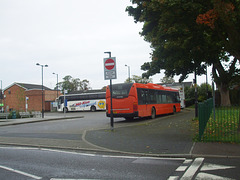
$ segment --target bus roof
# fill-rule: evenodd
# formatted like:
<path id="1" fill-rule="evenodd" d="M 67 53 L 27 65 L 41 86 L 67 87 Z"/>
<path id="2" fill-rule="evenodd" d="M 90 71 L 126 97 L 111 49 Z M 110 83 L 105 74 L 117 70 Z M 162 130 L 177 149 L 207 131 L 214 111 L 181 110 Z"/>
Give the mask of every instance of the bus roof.
<path id="1" fill-rule="evenodd" d="M 65 94 L 66 97 L 67 96 L 72 96 L 81 95 L 85 95 L 98 94 L 104 94 L 107 92 L 85 92 L 83 93 L 69 94 Z M 61 96 L 65 96 L 63 95 L 58 96 L 60 97 Z"/>
<path id="2" fill-rule="evenodd" d="M 145 84 L 137 83 L 133 83 L 137 86 L 136 87 L 142 88 L 153 89 L 161 90 L 172 91 L 179 91 L 177 89 L 169 87 L 165 87 L 160 85 L 151 83 Z"/>
<path id="3" fill-rule="evenodd" d="M 172 88 L 170 87 L 166 87 L 161 85 L 150 83 L 146 84 L 138 83 L 121 83 L 117 84 L 113 84 L 113 86 L 119 85 L 128 84 L 131 86 L 135 86 L 134 85 L 138 88 L 154 89 L 161 90 L 170 91 L 174 91 L 178 92 L 178 89 Z"/>

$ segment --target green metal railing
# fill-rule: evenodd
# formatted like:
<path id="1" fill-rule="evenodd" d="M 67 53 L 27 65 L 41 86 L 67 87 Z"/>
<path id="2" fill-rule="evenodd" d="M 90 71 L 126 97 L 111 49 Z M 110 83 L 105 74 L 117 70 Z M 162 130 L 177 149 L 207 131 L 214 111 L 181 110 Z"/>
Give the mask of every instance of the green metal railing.
<path id="1" fill-rule="evenodd" d="M 211 99 L 213 98 L 209 99 L 203 102 L 204 103 L 199 103 L 198 105 L 198 109 L 199 125 L 199 139 L 201 142 L 201 139 L 204 133 L 204 131 L 206 127 L 208 121 L 213 111 L 212 112 L 213 108 L 213 99 Z"/>
<path id="2" fill-rule="evenodd" d="M 199 103 L 199 141 L 210 142 L 233 142 L 240 143 L 240 123 L 239 125 L 240 117 L 240 107 L 230 106 L 232 107 L 219 107 L 214 109 L 213 106 L 213 101 L 214 100 L 210 99 L 203 103 Z"/>

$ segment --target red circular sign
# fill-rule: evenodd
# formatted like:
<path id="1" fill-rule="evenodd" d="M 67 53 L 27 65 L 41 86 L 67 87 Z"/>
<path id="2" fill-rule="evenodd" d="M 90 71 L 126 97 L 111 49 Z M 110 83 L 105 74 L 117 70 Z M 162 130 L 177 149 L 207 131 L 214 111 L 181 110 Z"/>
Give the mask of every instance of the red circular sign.
<path id="1" fill-rule="evenodd" d="M 112 59 L 108 59 L 106 60 L 104 65 L 106 69 L 111 70 L 115 67 L 115 61 Z"/>

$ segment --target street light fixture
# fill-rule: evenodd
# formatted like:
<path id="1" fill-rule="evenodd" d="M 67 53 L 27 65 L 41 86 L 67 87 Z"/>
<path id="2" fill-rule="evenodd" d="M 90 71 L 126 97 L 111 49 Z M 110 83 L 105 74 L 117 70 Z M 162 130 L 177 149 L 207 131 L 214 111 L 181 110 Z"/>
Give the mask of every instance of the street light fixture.
<path id="1" fill-rule="evenodd" d="M 37 66 L 41 66 L 42 68 L 42 118 L 44 118 L 44 102 L 43 89 L 43 67 L 48 67 L 48 65 L 42 65 L 38 63 L 36 63 Z"/>
<path id="2" fill-rule="evenodd" d="M 52 74 L 55 74 L 57 77 L 57 99 L 58 97 L 58 74 L 57 74 L 53 72 Z"/>
<path id="3" fill-rule="evenodd" d="M 128 80 L 130 84 L 130 66 L 129 66 L 125 64 L 126 67 L 128 67 L 128 78 L 129 76 Z"/>

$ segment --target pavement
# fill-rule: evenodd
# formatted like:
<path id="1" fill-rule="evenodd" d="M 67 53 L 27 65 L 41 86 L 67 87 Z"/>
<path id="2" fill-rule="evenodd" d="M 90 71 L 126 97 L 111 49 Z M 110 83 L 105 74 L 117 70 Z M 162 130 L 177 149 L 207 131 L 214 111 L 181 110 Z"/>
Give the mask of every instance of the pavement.
<path id="1" fill-rule="evenodd" d="M 108 152 L 122 154 L 147 156 L 168 157 L 217 157 L 236 158 L 240 158 L 240 144 L 220 143 L 213 143 L 193 142 L 193 135 L 195 130 L 191 122 L 194 115 L 194 110 L 185 109 L 183 112 L 172 115 L 161 116 L 153 120 L 141 119 L 126 123 L 117 120 L 114 124 L 114 129 L 103 127 L 105 128 L 92 129 L 84 130 L 78 138 L 73 137 L 73 140 L 53 139 L 42 138 L 31 140 L 27 138 L 15 137 L 16 138 L 2 137 L 0 139 L 0 144 L 5 145 L 12 145 L 29 146 L 45 148 L 57 148 L 71 150 L 80 150 L 96 152 Z M 51 116 L 45 115 L 45 118 L 31 118 L 0 120 L 0 126 L 9 126 L 48 121 L 56 121 L 77 118 L 85 118 L 82 116 L 71 116 L 67 114 L 62 116 Z"/>
<path id="2" fill-rule="evenodd" d="M 84 116 L 70 116 L 67 114 L 61 114 L 60 116 L 54 115 L 56 116 L 49 115 L 49 113 L 45 114 L 44 118 L 38 117 L 29 118 L 13 119 L 0 119 L 0 126 L 6 126 L 17 125 L 31 123 L 43 122 L 50 121 L 63 120 L 77 118 L 84 118 Z"/>

